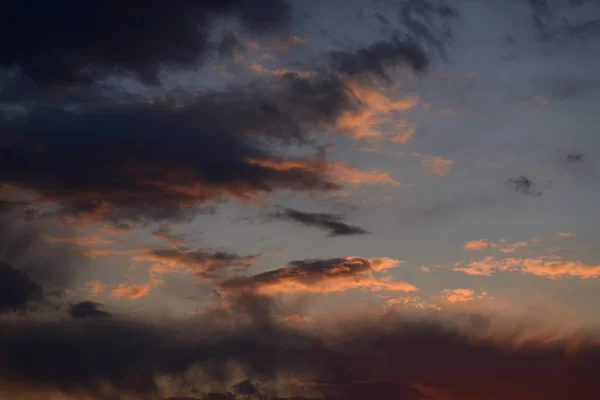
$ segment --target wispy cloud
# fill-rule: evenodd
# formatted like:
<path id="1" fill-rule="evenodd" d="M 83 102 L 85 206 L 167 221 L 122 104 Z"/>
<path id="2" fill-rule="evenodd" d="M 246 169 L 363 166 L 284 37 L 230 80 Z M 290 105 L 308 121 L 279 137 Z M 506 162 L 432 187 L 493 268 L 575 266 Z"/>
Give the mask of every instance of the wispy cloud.
<path id="1" fill-rule="evenodd" d="M 274 219 L 285 220 L 299 223 L 308 226 L 313 226 L 328 231 L 330 236 L 339 236 L 362 235 L 369 234 L 371 233 L 360 227 L 347 224 L 342 220 L 344 219 L 341 215 L 322 213 L 316 213 L 304 212 L 289 208 L 286 208 L 281 211 L 270 213 L 268 217 Z"/>

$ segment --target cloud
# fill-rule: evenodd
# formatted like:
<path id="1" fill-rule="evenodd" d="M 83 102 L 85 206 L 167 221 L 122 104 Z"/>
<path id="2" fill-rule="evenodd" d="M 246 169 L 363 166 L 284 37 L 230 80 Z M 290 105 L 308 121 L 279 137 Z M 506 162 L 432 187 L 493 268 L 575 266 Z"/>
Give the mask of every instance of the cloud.
<path id="1" fill-rule="evenodd" d="M 424 300 L 417 296 L 404 296 L 392 298 L 387 300 L 386 303 L 388 307 L 393 307 L 399 305 L 401 305 L 405 307 L 414 308 L 422 310 L 427 309 L 433 309 L 439 311 L 441 310 L 441 307 L 439 306 Z"/>
<path id="2" fill-rule="evenodd" d="M 465 288 L 461 288 L 457 289 L 446 289 L 442 290 L 442 295 L 445 300 L 451 303 L 457 303 L 471 301 L 474 299 L 475 292 L 471 289 Z"/>
<path id="3" fill-rule="evenodd" d="M 499 249 L 500 252 L 507 253 L 512 253 L 516 252 L 519 248 L 523 248 L 528 246 L 528 242 L 516 242 L 508 244 L 506 246 Z"/>
<path id="4" fill-rule="evenodd" d="M 178 246 L 182 246 L 185 244 L 185 240 L 181 237 L 174 235 L 170 234 L 166 229 L 162 230 L 158 230 L 151 233 L 151 237 L 155 239 L 162 240 L 164 240 L 174 245 Z"/>
<path id="5" fill-rule="evenodd" d="M 135 4 L 107 2 L 94 0 L 85 4 L 74 1 L 52 6 L 35 0 L 30 0 L 13 4 L 3 12 L 0 21 L 0 37 L 13 39 L 2 39 L 2 46 L 5 50 L 0 58 L 0 68 L 16 68 L 37 85 L 51 87 L 89 83 L 110 74 L 132 74 L 146 83 L 156 83 L 162 70 L 169 68 L 193 68 L 201 64 L 218 47 L 208 39 L 215 28 L 214 19 L 225 16 L 239 20 L 243 26 L 252 32 L 271 31 L 286 26 L 292 11 L 290 4 L 283 0 L 262 0 L 258 1 L 236 0 L 224 3 L 217 1 L 205 1 L 198 3 L 179 1 L 168 3 L 157 2 L 143 12 Z M 40 19 L 41 14 L 49 17 Z"/>
<path id="6" fill-rule="evenodd" d="M 585 158 L 585 155 L 581 153 L 568 153 L 566 157 L 567 162 L 573 164 L 582 162 Z"/>
<path id="7" fill-rule="evenodd" d="M 40 286 L 32 281 L 29 276 L 6 263 L 0 262 L 0 313 L 12 311 L 24 311 L 27 307 L 30 301 L 42 299 L 42 290 Z"/>
<path id="8" fill-rule="evenodd" d="M 144 262 L 157 263 L 161 268 L 153 268 L 156 273 L 164 273 L 174 270 L 182 269 L 193 275 L 204 278 L 209 278 L 227 268 L 236 267 L 248 267 L 254 264 L 258 259 L 257 255 L 242 256 L 235 254 L 221 251 L 217 252 L 198 250 L 195 251 L 185 248 L 161 249 L 153 248 L 141 248 L 136 250 L 137 254 L 133 255 L 131 260 Z"/>
<path id="9" fill-rule="evenodd" d="M 347 79 L 323 70 L 311 77 L 290 73 L 268 80 L 233 86 L 225 90 L 170 94 L 167 100 L 149 103 L 140 98 L 119 103 L 108 102 L 80 105 L 75 111 L 52 105 L 35 107 L 26 115 L 10 120 L 0 120 L 0 128 L 17 138 L 0 148 L 0 183 L 34 192 L 36 204 L 55 204 L 64 215 L 76 218 L 79 223 L 157 221 L 199 213 L 214 199 L 235 199 L 251 201 L 278 190 L 317 191 L 338 190 L 342 184 L 373 183 L 399 185 L 387 172 L 363 171 L 341 162 L 314 161 L 313 157 L 292 160 L 282 155 L 289 146 L 311 147 L 313 131 L 323 128 L 334 129 L 341 116 L 362 113 L 361 102 L 348 87 Z"/>
<path id="10" fill-rule="evenodd" d="M 289 208 L 286 208 L 282 211 L 269 214 L 269 218 L 284 220 L 295 222 L 308 226 L 313 226 L 328 231 L 330 237 L 339 236 L 362 235 L 371 233 L 360 227 L 349 225 L 343 222 L 343 217 L 335 214 L 304 212 Z"/>
<path id="11" fill-rule="evenodd" d="M 255 165 L 280 172 L 316 174 L 323 174 L 326 179 L 336 182 L 359 185 L 360 184 L 379 184 L 400 185 L 400 182 L 390 177 L 388 173 L 375 170 L 365 171 L 359 169 L 340 162 L 333 162 L 329 163 L 319 158 L 313 158 L 309 159 L 280 160 L 270 159 L 247 159 L 246 162 L 251 165 Z"/>
<path id="12" fill-rule="evenodd" d="M 422 399 L 425 393 L 443 393 L 454 399 L 480 398 L 525 400 L 533 398 L 556 400 L 567 398 L 593 398 L 598 388 L 594 366 L 600 362 L 599 346 L 593 335 L 561 335 L 556 332 L 543 333 L 531 321 L 513 325 L 480 315 L 454 318 L 405 318 L 392 313 L 372 319 L 357 317 L 338 323 L 330 321 L 318 330 L 305 330 L 301 324 L 289 324 L 276 318 L 272 304 L 261 299 L 246 298 L 234 316 L 212 313 L 186 321 L 172 321 L 167 324 L 118 317 L 90 319 L 3 320 L 3 328 L 0 332 L 0 394 L 14 398 L 51 397 L 59 392 L 65 399 L 86 398 L 165 398 L 177 394 L 177 398 L 236 399 L 235 393 L 246 395 L 251 391 L 269 391 L 268 400 L 287 398 L 323 398 L 328 400 L 391 399 Z M 289 385 L 288 395 L 278 395 L 274 384 L 280 387 L 291 378 L 296 382 L 315 382 L 311 384 Z M 501 324 L 504 335 L 493 328 Z M 233 372 L 233 365 L 238 365 L 237 373 Z"/>
<path id="13" fill-rule="evenodd" d="M 524 176 L 521 176 L 515 179 L 509 179 L 508 183 L 514 186 L 515 190 L 522 193 L 529 195 L 533 197 L 539 197 L 544 193 L 540 191 L 534 191 L 534 183 L 528 178 Z"/>
<path id="14" fill-rule="evenodd" d="M 470 262 L 465 266 L 458 265 L 451 268 L 451 270 L 465 273 L 469 275 L 475 275 L 490 276 L 497 272 L 520 272 L 533 275 L 546 277 L 552 279 L 559 279 L 570 276 L 582 279 L 597 278 L 600 274 L 600 265 L 592 264 L 587 264 L 580 261 L 573 261 L 565 260 L 559 256 L 546 256 L 523 258 L 514 257 L 501 259 L 497 259 L 492 256 L 488 256 L 483 259 Z"/>
<path id="15" fill-rule="evenodd" d="M 576 233 L 568 232 L 557 232 L 556 236 L 560 238 L 569 238 L 577 236 L 577 234 Z"/>
<path id="16" fill-rule="evenodd" d="M 420 45 L 414 41 L 408 40 L 403 40 L 398 37 L 394 37 L 386 41 L 379 41 L 367 47 L 361 48 L 354 51 L 335 51 L 330 54 L 331 64 L 332 69 L 345 75 L 352 77 L 360 77 L 364 75 L 373 75 L 388 78 L 387 72 L 390 67 L 405 65 L 409 66 L 416 71 L 424 71 L 427 67 L 429 63 L 428 57 Z"/>
<path id="17" fill-rule="evenodd" d="M 421 158 L 421 165 L 427 170 L 431 173 L 440 176 L 444 176 L 449 173 L 454 162 L 451 160 L 444 159 L 443 157 L 437 156 L 432 156 L 428 158 Z"/>
<path id="18" fill-rule="evenodd" d="M 495 246 L 492 242 L 487 239 L 480 239 L 478 240 L 474 240 L 468 241 L 463 244 L 463 249 L 468 250 L 480 250 L 494 246 Z"/>
<path id="19" fill-rule="evenodd" d="M 366 84 L 355 80 L 346 78 L 344 79 L 347 92 L 349 96 L 353 96 L 358 104 L 357 109 L 348 110 L 340 114 L 336 121 L 334 126 L 337 131 L 352 136 L 357 139 L 384 139 L 386 135 L 383 131 L 379 130 L 377 126 L 393 121 L 393 113 L 401 111 L 406 111 L 418 105 L 419 99 L 416 95 L 394 96 L 387 93 L 388 82 L 378 84 L 371 81 Z M 399 135 L 412 135 L 414 129 L 399 124 L 405 131 Z M 389 139 L 393 141 L 403 141 L 402 136 L 397 135 Z M 404 143 L 409 137 L 405 136 Z"/>
<path id="20" fill-rule="evenodd" d="M 477 240 L 466 241 L 463 245 L 463 249 L 468 250 L 480 250 L 488 248 L 498 248 L 499 251 L 503 253 L 512 253 L 516 252 L 520 248 L 526 247 L 529 245 L 528 242 L 516 242 L 507 244 L 505 239 L 501 239 L 500 244 L 497 244 L 487 239 L 481 239 Z"/>
<path id="21" fill-rule="evenodd" d="M 33 282 L 41 286 L 44 292 L 51 292 L 64 289 L 69 286 L 79 270 L 86 266 L 85 261 L 72 246 L 60 243 L 48 243 L 41 232 L 47 229 L 56 229 L 52 224 L 46 225 L 43 221 L 36 219 L 30 220 L 17 213 L 0 215 L 0 263 L 8 264 L 14 269 L 25 275 Z"/>
<path id="22" fill-rule="evenodd" d="M 128 283 L 122 283 L 116 286 L 111 289 L 111 295 L 115 297 L 125 297 L 134 300 L 147 296 L 150 292 L 153 287 L 163 282 L 160 279 L 156 278 L 155 273 L 148 281 L 142 284 Z"/>
<path id="23" fill-rule="evenodd" d="M 397 123 L 397 127 L 399 128 L 400 132 L 390 139 L 393 143 L 397 143 L 406 144 L 410 139 L 414 137 L 416 126 L 415 124 L 409 124 L 405 121 L 401 121 Z"/>
<path id="24" fill-rule="evenodd" d="M 112 316 L 110 313 L 101 310 L 102 305 L 91 301 L 83 301 L 78 303 L 77 303 L 70 306 L 68 311 L 71 316 L 76 319 L 86 318 L 99 319 L 104 318 L 108 318 Z"/>
<path id="25" fill-rule="evenodd" d="M 88 291 L 89 295 L 93 297 L 94 297 L 102 293 L 106 289 L 107 285 L 107 284 L 97 281 L 89 281 L 84 284 L 82 289 Z"/>
<path id="26" fill-rule="evenodd" d="M 45 238 L 48 242 L 53 243 L 66 243 L 73 244 L 79 246 L 84 246 L 105 245 L 114 244 L 114 241 L 105 239 L 98 235 L 91 235 L 87 236 L 48 236 Z"/>
<path id="27" fill-rule="evenodd" d="M 416 287 L 408 283 L 395 281 L 389 278 L 376 278 L 372 273 L 397 266 L 401 261 L 385 258 L 366 259 L 361 257 L 341 257 L 332 259 L 293 261 L 286 267 L 246 277 L 233 278 L 222 281 L 219 286 L 223 291 L 232 292 L 247 292 L 268 294 L 306 292 L 323 293 L 336 292 L 359 288 L 375 290 L 406 291 L 417 291 Z"/>

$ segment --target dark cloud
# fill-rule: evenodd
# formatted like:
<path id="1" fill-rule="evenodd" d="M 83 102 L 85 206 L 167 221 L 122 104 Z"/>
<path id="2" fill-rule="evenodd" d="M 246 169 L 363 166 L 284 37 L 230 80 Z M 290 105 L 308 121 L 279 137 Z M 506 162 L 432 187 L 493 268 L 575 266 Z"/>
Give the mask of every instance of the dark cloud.
<path id="1" fill-rule="evenodd" d="M 341 215 L 325 213 L 316 213 L 304 212 L 289 208 L 286 208 L 282 211 L 269 214 L 269 218 L 284 220 L 301 223 L 307 226 L 313 226 L 328 231 L 330 236 L 344 236 L 369 234 L 371 233 L 360 227 L 346 224 Z"/>
<path id="2" fill-rule="evenodd" d="M 90 301 L 84 301 L 71 305 L 70 305 L 68 313 L 75 319 L 86 318 L 92 318 L 96 319 L 103 318 L 108 318 L 112 316 L 109 312 L 104 311 L 100 309 L 102 305 L 98 303 Z"/>
<path id="3" fill-rule="evenodd" d="M 359 112 L 361 103 L 348 89 L 346 81 L 333 71 L 322 71 L 311 77 L 290 73 L 275 78 L 230 88 L 225 92 L 175 93 L 168 101 L 150 104 L 133 101 L 111 104 L 107 102 L 83 104 L 77 109 L 68 111 L 60 107 L 36 107 L 27 114 L 9 121 L 0 119 L 0 129 L 14 139 L 0 148 L 0 183 L 33 190 L 39 194 L 42 201 L 53 201 L 61 205 L 64 213 L 81 217 L 100 216 L 113 220 L 161 220 L 188 215 L 185 211 L 196 212 L 209 200 L 235 198 L 250 200 L 259 195 L 282 189 L 298 191 L 323 191 L 340 188 L 324 170 L 301 168 L 272 168 L 259 163 L 248 164 L 249 159 L 282 160 L 282 149 L 291 144 L 311 145 L 313 128 L 332 127 L 343 113 Z M 383 66 L 393 61 L 400 62 L 405 58 L 404 45 L 395 41 L 388 45 L 381 43 L 355 53 L 343 53 L 337 72 L 377 76 Z"/>
<path id="4" fill-rule="evenodd" d="M 240 40 L 236 34 L 230 31 L 226 31 L 223 35 L 220 41 L 217 49 L 218 53 L 221 58 L 233 58 L 237 54 L 242 54 L 247 51 L 246 47 L 242 44 Z"/>
<path id="5" fill-rule="evenodd" d="M 534 190 L 536 184 L 528 178 L 524 176 L 520 176 L 515 179 L 509 179 L 508 183 L 514 187 L 516 191 L 526 194 L 533 197 L 537 197 L 542 196 L 543 192 Z"/>
<path id="6" fill-rule="evenodd" d="M 244 28 L 254 33 L 269 31 L 285 27 L 291 15 L 291 5 L 285 0 L 173 1 L 167 3 L 153 0 L 145 3 L 143 8 L 128 2 L 92 0 L 84 3 L 72 0 L 54 4 L 36 0 L 8 0 L 0 17 L 0 42 L 4 50 L 0 58 L 0 68 L 17 68 L 38 86 L 57 86 L 89 83 L 108 74 L 131 73 L 147 83 L 156 83 L 159 78 L 159 72 L 166 68 L 196 67 L 211 53 L 215 46 L 210 40 L 210 35 L 215 25 L 213 20 L 217 17 L 231 17 L 239 20 Z"/>
<path id="7" fill-rule="evenodd" d="M 29 276 L 5 263 L 0 262 L 0 313 L 11 311 L 24 311 L 27 307 L 30 301 L 41 299 L 42 292 L 41 287 L 32 281 Z"/>
<path id="8" fill-rule="evenodd" d="M 551 0 L 528 0 L 527 3 L 530 7 L 532 24 L 538 39 L 542 41 L 563 41 L 573 39 L 582 40 L 590 38 L 597 38 L 600 33 L 600 4 L 595 0 L 575 0 L 567 2 Z"/>
<path id="9" fill-rule="evenodd" d="M 40 285 L 45 293 L 61 290 L 70 284 L 77 271 L 83 271 L 87 265 L 72 246 L 60 244 L 51 244 L 45 241 L 41 232 L 52 227 L 34 219 L 28 220 L 20 214 L 5 214 L 0 216 L 0 262 L 17 270 L 23 276 L 27 276 L 35 285 Z"/>
<path id="10" fill-rule="evenodd" d="M 28 139 L 0 148 L 0 182 L 35 190 L 48 200 L 56 200 L 70 213 L 90 214 L 104 207 L 104 212 L 115 220 L 133 218 L 163 219 L 172 217 L 187 207 L 191 208 L 217 197 L 250 198 L 257 194 L 284 188 L 294 190 L 327 190 L 339 187 L 316 171 L 296 170 L 279 171 L 247 163 L 246 159 L 279 158 L 249 135 L 256 133 L 285 142 L 303 137 L 303 125 L 327 121 L 350 104 L 346 97 L 335 98 L 334 84 L 289 76 L 283 79 L 279 88 L 269 93 L 263 93 L 251 87 L 227 93 L 208 93 L 178 109 L 165 104 L 151 104 L 101 108 L 75 112 L 56 109 L 37 109 L 26 117 L 0 123 L 4 130 Z M 321 94 L 326 96 L 315 104 L 329 107 L 309 108 L 310 100 Z"/>
<path id="11" fill-rule="evenodd" d="M 405 64 L 409 66 L 416 71 L 424 71 L 428 64 L 429 59 L 423 49 L 418 43 L 408 40 L 402 40 L 398 38 L 392 38 L 391 40 L 378 42 L 370 46 L 359 49 L 355 51 L 336 51 L 331 53 L 331 65 L 333 69 L 349 76 L 358 76 L 366 74 L 387 77 L 387 69 L 394 66 Z"/>
<path id="12" fill-rule="evenodd" d="M 571 164 L 579 163 L 583 161 L 585 158 L 585 154 L 579 153 L 568 153 L 566 157 L 566 161 Z"/>
<path id="13" fill-rule="evenodd" d="M 202 371 L 203 376 L 227 389 L 241 380 L 230 375 L 232 363 L 237 365 L 248 380 L 264 383 L 270 392 L 268 399 L 283 398 L 268 384 L 278 378 L 282 384 L 296 379 L 291 395 L 334 400 L 363 400 L 367 398 L 413 400 L 430 397 L 466 399 L 471 398 L 527 400 L 533 398 L 560 400 L 567 398 L 593 398 L 600 388 L 595 373 L 600 363 L 600 347 L 590 336 L 584 335 L 554 339 L 545 336 L 539 341 L 527 329 L 534 330 L 533 324 L 521 324 L 518 330 L 504 324 L 507 340 L 496 337 L 486 330 L 458 317 L 454 323 L 431 320 L 406 319 L 390 314 L 373 320 L 358 318 L 340 325 L 329 322 L 319 330 L 309 331 L 281 324 L 272 316 L 273 310 L 262 301 L 249 302 L 245 304 L 243 319 L 240 308 L 232 314 L 217 313 L 186 322 L 172 322 L 167 326 L 136 320 L 100 319 L 73 319 L 57 321 L 5 320 L 0 331 L 0 392 L 13 389 L 13 397 L 27 399 L 30 395 L 58 391 L 73 399 L 87 395 L 97 398 L 124 398 L 127 394 L 142 399 L 158 398 L 157 377 L 176 376 L 181 388 L 168 387 L 169 393 L 194 388 L 185 373 L 193 366 Z M 221 390 L 221 396 L 180 391 L 180 397 L 226 399 L 245 398 L 257 385 L 246 381 L 234 390 Z M 217 392 L 200 382 L 196 381 L 199 390 Z"/>

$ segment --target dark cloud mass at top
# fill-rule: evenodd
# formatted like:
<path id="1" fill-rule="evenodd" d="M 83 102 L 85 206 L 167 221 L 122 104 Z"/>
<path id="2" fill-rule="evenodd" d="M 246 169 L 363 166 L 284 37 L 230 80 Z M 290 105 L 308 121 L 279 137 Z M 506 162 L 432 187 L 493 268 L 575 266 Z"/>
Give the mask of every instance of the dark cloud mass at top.
<path id="1" fill-rule="evenodd" d="M 283 28 L 291 16 L 292 8 L 286 0 L 236 0 L 168 1 L 152 0 L 141 5 L 129 2 L 93 0 L 84 2 L 72 0 L 53 2 L 34 0 L 10 0 L 4 2 L 0 20 L 0 42 L 3 49 L 0 59 L 0 68 L 17 68 L 28 78 L 42 87 L 89 83 L 110 74 L 132 74 L 147 83 L 157 83 L 161 69 L 194 68 L 214 51 L 214 45 L 210 40 L 211 31 L 215 28 L 215 19 L 219 17 L 231 17 L 239 20 L 244 27 L 255 33 Z"/>
<path id="2" fill-rule="evenodd" d="M 9 140 L 0 149 L 0 183 L 33 190 L 41 195 L 41 199 L 58 202 L 66 213 L 75 214 L 98 212 L 112 220 L 134 219 L 157 220 L 173 217 L 217 197 L 250 199 L 258 195 L 280 189 L 300 191 L 322 191 L 335 189 L 340 186 L 322 171 L 297 168 L 280 169 L 268 168 L 258 163 L 248 164 L 248 159 L 286 160 L 270 144 L 310 144 L 313 129 L 333 125 L 341 113 L 359 111 L 360 103 L 349 90 L 343 77 L 360 73 L 364 76 L 380 76 L 384 67 L 404 63 L 407 56 L 405 47 L 395 38 L 389 46 L 379 43 L 353 52 L 344 52 L 341 63 L 333 62 L 331 70 L 308 76 L 289 73 L 269 81 L 261 81 L 232 87 L 224 91 L 212 91 L 152 104 L 136 101 L 123 104 L 89 104 L 74 112 L 51 106 L 33 108 L 27 115 L 11 120 L 0 121 L 0 128 Z M 422 68 L 421 60 L 413 67 Z"/>

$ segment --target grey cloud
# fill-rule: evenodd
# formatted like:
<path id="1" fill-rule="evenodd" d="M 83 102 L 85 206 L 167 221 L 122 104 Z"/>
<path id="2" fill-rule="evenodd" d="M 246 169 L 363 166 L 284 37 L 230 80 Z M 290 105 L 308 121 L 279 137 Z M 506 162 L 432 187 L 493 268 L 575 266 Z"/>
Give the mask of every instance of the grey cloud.
<path id="1" fill-rule="evenodd" d="M 308 226 L 313 226 L 328 231 L 330 236 L 345 236 L 371 234 L 368 231 L 360 227 L 347 224 L 343 221 L 345 219 L 341 215 L 325 213 L 318 213 L 304 212 L 290 208 L 284 208 L 282 211 L 269 214 L 269 218 L 272 219 L 285 220 L 295 222 Z"/>
<path id="2" fill-rule="evenodd" d="M 0 262 L 0 313 L 15 311 L 25 311 L 30 301 L 41 299 L 42 294 L 42 290 L 40 286 L 32 281 L 29 276 L 6 263 Z"/>
<path id="3" fill-rule="evenodd" d="M 109 312 L 104 311 L 100 309 L 102 305 L 98 303 L 90 301 L 84 301 L 74 304 L 70 305 L 68 313 L 75 319 L 86 318 L 108 318 L 112 316 Z"/>

